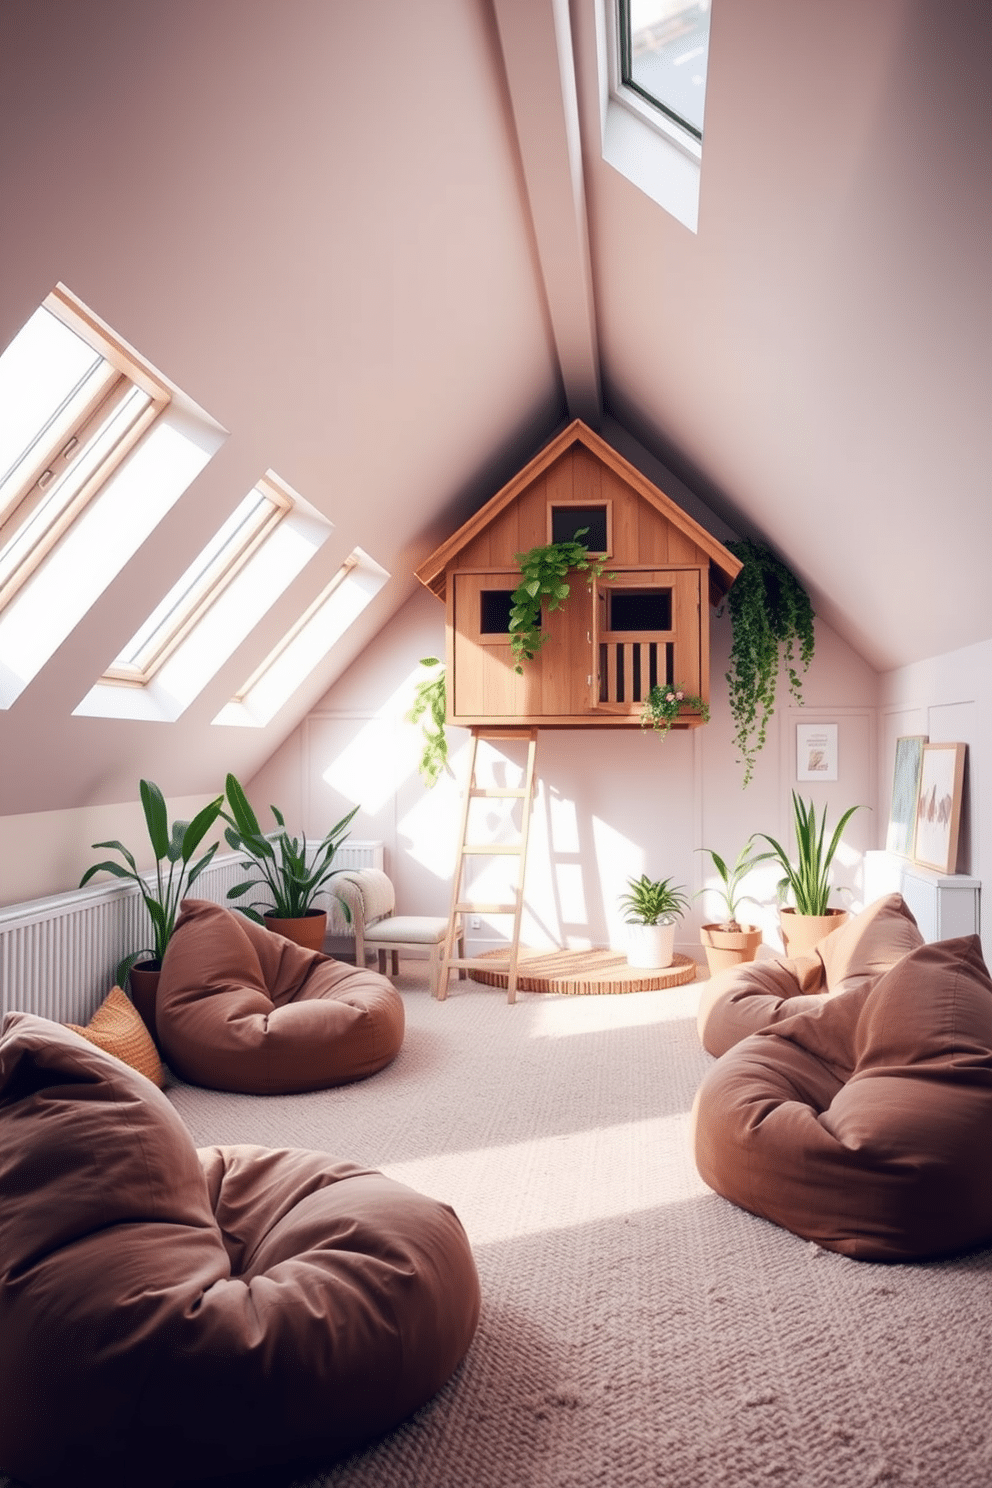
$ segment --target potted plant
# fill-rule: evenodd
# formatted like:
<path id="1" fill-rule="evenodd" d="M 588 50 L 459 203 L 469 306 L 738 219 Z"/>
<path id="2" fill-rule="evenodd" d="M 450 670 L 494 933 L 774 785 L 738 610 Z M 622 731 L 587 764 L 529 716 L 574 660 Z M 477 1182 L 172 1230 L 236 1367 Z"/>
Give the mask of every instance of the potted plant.
<path id="1" fill-rule="evenodd" d="M 286 831 L 283 814 L 274 806 L 269 807 L 281 831 L 265 835 L 238 779 L 228 773 L 225 790 L 230 811 L 220 813 L 229 824 L 224 834 L 231 847 L 246 854 L 251 861 L 245 870 L 257 874 L 228 890 L 227 898 L 236 900 L 256 890 L 264 891 L 260 900 L 236 906 L 245 916 L 310 949 L 321 950 L 326 932 L 326 911 L 315 908 L 315 901 L 335 872 L 333 859 L 359 806 L 335 824 L 315 848 L 309 847 L 305 834 L 292 839 Z M 350 908 L 337 896 L 347 923 L 351 920 Z"/>
<path id="2" fill-rule="evenodd" d="M 650 690 L 643 704 L 640 719 L 642 728 L 650 726 L 664 738 L 682 711 L 698 712 L 704 722 L 709 722 L 711 708 L 701 696 L 686 693 L 684 689 L 655 684 Z"/>
<path id="3" fill-rule="evenodd" d="M 628 892 L 621 897 L 620 904 L 625 913 L 625 922 L 628 927 L 627 964 L 635 968 L 663 968 L 671 965 L 674 957 L 675 923 L 690 905 L 683 886 L 673 885 L 671 878 L 653 882 L 643 873 L 639 878 L 627 880 Z"/>
<path id="4" fill-rule="evenodd" d="M 722 921 L 703 925 L 700 933 L 711 975 L 735 965 L 754 960 L 763 935 L 761 927 L 742 923 L 738 919 L 738 908 L 744 902 L 757 902 L 740 892 L 742 881 L 763 855 L 755 854 L 751 837 L 741 849 L 732 867 L 712 848 L 701 848 L 697 851 L 708 853 L 723 887 L 705 886 L 698 894 L 714 893 L 722 900 L 725 912 Z"/>
<path id="5" fill-rule="evenodd" d="M 774 711 L 778 679 L 783 662 L 787 670 L 790 694 L 797 703 L 802 703 L 802 678 L 815 652 L 814 613 L 808 594 L 793 573 L 766 546 L 746 540 L 728 542 L 727 547 L 743 564 L 726 597 L 732 628 L 731 666 L 726 676 L 736 746 L 744 766 L 744 788 L 752 777 L 756 756 L 765 744 L 768 721 Z"/>
<path id="6" fill-rule="evenodd" d="M 123 988 L 129 980 L 132 999 L 146 1025 L 155 1037 L 155 998 L 162 959 L 172 934 L 180 902 L 215 855 L 220 842 L 216 842 L 193 864 L 192 856 L 221 813 L 223 795 L 210 802 L 190 822 L 176 820 L 170 829 L 165 799 L 157 784 L 141 779 L 139 792 L 150 842 L 156 861 L 156 881 L 154 893 L 138 869 L 132 853 L 117 840 L 95 843 L 94 848 L 108 848 L 122 855 L 127 866 L 107 859 L 90 867 L 80 879 L 81 888 L 97 873 L 102 871 L 137 884 L 152 923 L 153 945 L 126 955 L 115 970 L 115 982 Z"/>
<path id="7" fill-rule="evenodd" d="M 784 872 L 778 886 L 780 899 L 791 892 L 794 907 L 780 907 L 780 920 L 786 954 L 792 956 L 803 954 L 846 920 L 848 914 L 842 909 L 829 907 L 829 870 L 847 822 L 860 807 L 855 805 L 845 811 L 838 822 L 828 846 L 824 847 L 826 830 L 826 807 L 818 823 L 813 801 L 805 802 L 793 790 L 792 795 L 796 843 L 796 862 L 792 862 L 782 845 L 768 834 L 755 833 L 769 844 L 771 850 L 761 854 L 752 861 L 777 860 Z"/>

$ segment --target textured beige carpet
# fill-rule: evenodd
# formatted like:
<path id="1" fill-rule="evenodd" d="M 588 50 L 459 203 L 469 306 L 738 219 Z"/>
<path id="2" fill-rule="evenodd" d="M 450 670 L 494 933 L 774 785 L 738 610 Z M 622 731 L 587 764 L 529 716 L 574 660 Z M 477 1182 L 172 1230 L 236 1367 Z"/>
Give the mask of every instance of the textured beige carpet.
<path id="1" fill-rule="evenodd" d="M 992 1476 L 992 1250 L 940 1264 L 887 1267 L 841 1259 L 737 1210 L 702 1187 L 688 1147 L 688 1115 L 696 1085 L 711 1060 L 699 1048 L 694 1023 L 698 986 L 623 996 L 569 998 L 525 995 L 511 1008 L 501 992 L 463 982 L 439 1005 L 412 974 L 400 980 L 409 1018 L 405 1046 L 393 1066 L 366 1082 L 326 1094 L 271 1098 L 224 1095 L 174 1084 L 168 1093 L 200 1145 L 244 1141 L 318 1148 L 366 1163 L 454 1205 L 474 1245 L 484 1295 L 481 1325 L 465 1363 L 440 1396 L 403 1427 L 362 1455 L 327 1468 L 258 1475 L 258 1484 L 361 1488 L 624 1488 L 634 1484 L 677 1488 L 868 1488 L 872 1485 L 990 1488 Z"/>

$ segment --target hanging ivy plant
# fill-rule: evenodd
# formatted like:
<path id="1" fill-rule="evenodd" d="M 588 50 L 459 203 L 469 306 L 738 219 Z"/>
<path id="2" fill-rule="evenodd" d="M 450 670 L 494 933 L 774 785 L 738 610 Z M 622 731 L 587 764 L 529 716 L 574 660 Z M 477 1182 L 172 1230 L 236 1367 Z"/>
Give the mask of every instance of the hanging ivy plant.
<path id="1" fill-rule="evenodd" d="M 577 530 L 572 540 L 548 544 L 514 555 L 523 577 L 511 597 L 509 628 L 516 673 L 523 673 L 522 661 L 532 660 L 549 636 L 540 629 L 541 613 L 559 609 L 571 591 L 566 577 L 573 570 L 588 572 L 589 585 L 604 572 L 605 556 L 593 557 L 581 539 L 588 531 L 588 527 Z"/>
<path id="2" fill-rule="evenodd" d="M 786 565 L 765 546 L 748 540 L 727 542 L 726 546 L 744 565 L 726 596 L 733 632 L 728 684 L 735 743 L 744 766 L 744 788 L 752 778 L 756 756 L 765 745 L 768 721 L 774 712 L 777 683 L 782 664 L 786 667 L 791 697 L 802 704 L 802 679 L 814 654 L 814 612 L 808 594 Z"/>
<path id="3" fill-rule="evenodd" d="M 406 716 L 408 722 L 422 724 L 423 748 L 418 768 L 429 789 L 435 785 L 448 761 L 448 742 L 445 728 L 446 718 L 446 676 L 444 666 L 437 657 L 421 658 L 421 666 L 432 670 L 432 675 L 421 680 L 416 687 L 413 706 Z M 440 668 L 439 673 L 433 674 L 433 668 Z"/>

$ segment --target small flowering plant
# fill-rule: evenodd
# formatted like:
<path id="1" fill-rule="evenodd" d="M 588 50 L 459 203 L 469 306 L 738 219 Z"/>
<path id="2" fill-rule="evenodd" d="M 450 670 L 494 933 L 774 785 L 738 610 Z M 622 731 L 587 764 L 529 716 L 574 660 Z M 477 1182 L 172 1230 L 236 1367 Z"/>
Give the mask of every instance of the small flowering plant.
<path id="1" fill-rule="evenodd" d="M 708 722 L 710 717 L 709 705 L 699 696 L 687 693 L 684 689 L 666 686 L 654 685 L 643 703 L 640 721 L 643 728 L 649 726 L 664 736 L 669 731 L 683 709 L 690 709 L 699 712 L 704 722 Z"/>

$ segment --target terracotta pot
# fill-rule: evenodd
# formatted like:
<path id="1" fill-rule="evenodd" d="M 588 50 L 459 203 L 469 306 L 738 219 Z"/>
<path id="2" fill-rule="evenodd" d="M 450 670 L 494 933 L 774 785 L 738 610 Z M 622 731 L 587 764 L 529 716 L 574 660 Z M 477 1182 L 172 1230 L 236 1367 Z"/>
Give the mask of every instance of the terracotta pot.
<path id="1" fill-rule="evenodd" d="M 307 949 L 318 951 L 322 950 L 327 928 L 327 914 L 323 911 L 312 911 L 300 918 L 283 919 L 267 915 L 263 917 L 268 929 Z"/>
<path id="2" fill-rule="evenodd" d="M 718 923 L 701 926 L 701 941 L 705 949 L 710 975 L 734 966 L 754 960 L 763 937 L 763 930 L 759 927 L 744 924 L 739 931 L 726 931 Z"/>
<path id="3" fill-rule="evenodd" d="M 149 960 L 138 964 L 131 969 L 128 978 L 132 1001 L 134 1005 L 157 1045 L 156 1010 L 156 1000 L 160 974 L 161 962 L 157 960 Z"/>
<path id="4" fill-rule="evenodd" d="M 627 965 L 637 969 L 657 969 L 671 966 L 674 955 L 675 923 L 652 925 L 627 924 Z"/>
<path id="5" fill-rule="evenodd" d="M 840 909 L 829 909 L 824 916 L 801 915 L 793 909 L 783 908 L 780 912 L 780 924 L 787 957 L 792 958 L 809 952 L 832 931 L 841 927 L 848 918 L 847 911 Z"/>

